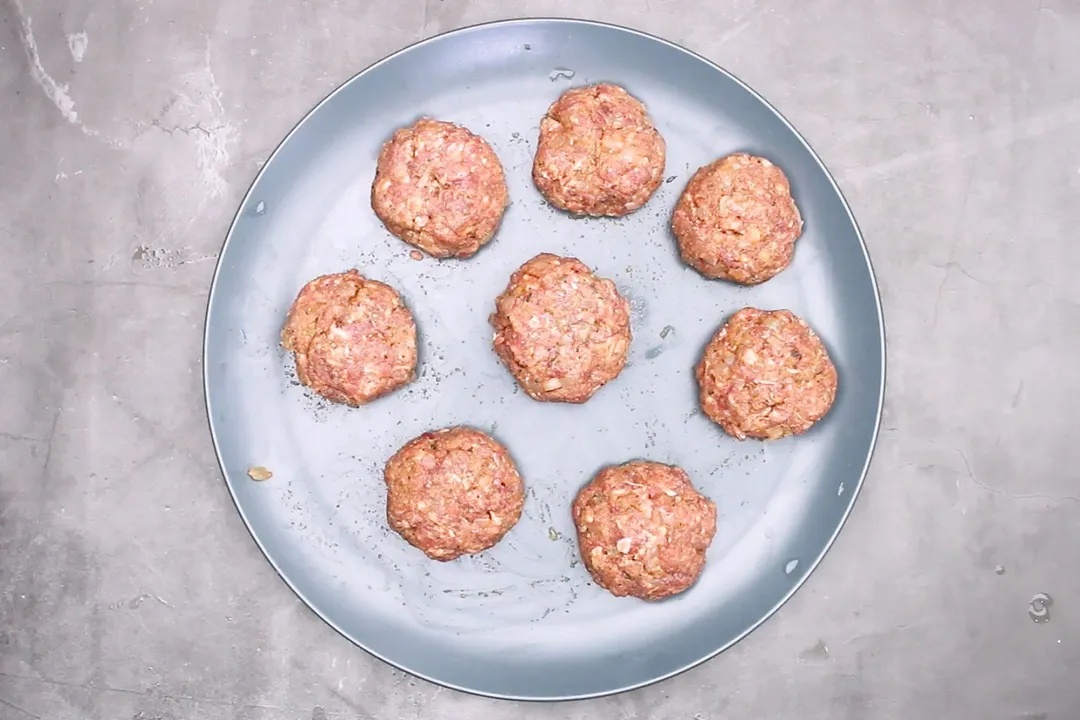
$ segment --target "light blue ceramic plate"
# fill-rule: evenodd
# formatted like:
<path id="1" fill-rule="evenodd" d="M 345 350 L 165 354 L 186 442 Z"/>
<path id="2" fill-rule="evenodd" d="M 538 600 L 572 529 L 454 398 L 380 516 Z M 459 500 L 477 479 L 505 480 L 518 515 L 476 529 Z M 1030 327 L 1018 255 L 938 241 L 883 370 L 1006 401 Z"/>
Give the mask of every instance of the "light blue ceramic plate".
<path id="1" fill-rule="evenodd" d="M 254 538 L 284 580 L 316 613 L 363 649 L 413 674 L 464 691 L 505 698 L 564 700 L 613 693 L 667 678 L 729 647 L 772 614 L 806 578 L 835 539 L 859 491 L 876 440 L 884 389 L 884 324 L 871 265 L 852 214 L 823 164 L 797 132 L 756 93 L 717 66 L 675 45 L 632 30 L 589 22 L 544 19 L 502 22 L 458 30 L 414 45 L 363 71 L 316 107 L 274 152 L 243 202 L 223 248 L 210 297 L 205 340 L 205 385 L 211 428 L 226 483 Z M 627 369 L 584 406 L 536 403 L 519 391 L 492 351 L 488 314 L 513 269 L 540 251 L 572 255 L 614 281 L 632 302 L 633 347 Z M 679 464 L 718 506 L 719 527 L 703 577 L 690 592 L 657 604 L 613 597 L 593 584 L 578 560 L 569 508 L 576 491 L 602 466 L 637 458 Z M 387 234 L 370 209 L 369 192 L 378 151 L 391 132 L 422 114 L 460 123 L 489 139 L 506 169 L 512 203 L 495 240 L 469 261 L 412 260 L 407 246 Z M 807 435 L 766 444 L 734 441 L 698 412 L 693 368 L 707 339 L 728 315 L 744 305 L 792 309 L 818 330 L 839 369 L 840 387 L 833 411 Z M 381 467 L 402 444 L 425 430 L 463 423 L 490 430 L 514 455 L 528 488 L 523 518 L 501 544 L 478 556 L 444 564 L 429 561 L 386 528 Z M 415 384 L 359 410 L 329 405 L 301 388 L 277 339 L 287 308 L 307 279 L 352 267 L 399 289 L 420 327 L 420 375 Z M 667 181 L 643 209 L 623 219 L 573 220 L 545 204 L 529 177 L 540 117 L 567 87 L 601 81 L 618 82 L 646 103 L 668 146 Z M 786 171 L 806 223 L 791 268 L 754 289 L 706 280 L 680 262 L 668 225 L 674 204 L 694 169 L 734 150 L 767 156 Z M 251 464 L 271 468 L 271 481 L 253 483 L 245 472 Z"/>

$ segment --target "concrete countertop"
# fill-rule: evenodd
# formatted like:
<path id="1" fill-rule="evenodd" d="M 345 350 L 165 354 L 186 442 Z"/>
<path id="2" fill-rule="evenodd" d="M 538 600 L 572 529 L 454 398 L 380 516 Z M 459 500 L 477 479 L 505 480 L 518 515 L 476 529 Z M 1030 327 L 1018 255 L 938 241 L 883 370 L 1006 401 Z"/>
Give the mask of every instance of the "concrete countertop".
<path id="1" fill-rule="evenodd" d="M 1072 437 L 1080 395 L 1080 237 L 1080 5 L 1073 0 L 700 1 L 408 0 L 351 3 L 332 0 L 0 0 L 0 714 L 6 720 L 225 720 L 630 718 L 704 720 L 720 718 L 1065 719 L 1080 713 L 1080 441 Z M 635 693 L 559 706 L 490 701 L 444 690 L 396 671 L 353 647 L 301 605 L 255 548 L 224 489 L 208 436 L 201 393 L 201 331 L 209 281 L 228 223 L 251 179 L 285 132 L 321 97 L 374 60 L 427 35 L 504 16 L 590 17 L 642 29 L 687 46 L 726 67 L 767 97 L 803 132 L 836 176 L 864 230 L 881 284 L 889 339 L 889 383 L 883 431 L 871 472 L 848 525 L 818 571 L 778 614 L 728 653 L 676 678 Z M 1049 623 L 1033 623 L 1028 604 L 1037 592 L 1053 597 Z"/>

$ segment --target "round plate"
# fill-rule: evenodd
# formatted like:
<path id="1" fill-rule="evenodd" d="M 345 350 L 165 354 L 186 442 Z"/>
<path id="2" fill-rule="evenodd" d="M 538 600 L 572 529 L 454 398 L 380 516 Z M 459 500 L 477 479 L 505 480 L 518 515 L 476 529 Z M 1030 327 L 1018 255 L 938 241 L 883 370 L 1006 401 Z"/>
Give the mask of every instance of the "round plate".
<path id="1" fill-rule="evenodd" d="M 701 662 L 737 641 L 776 610 L 804 580 L 828 548 L 852 507 L 874 446 L 883 397 L 884 335 L 879 299 L 869 259 L 852 215 L 822 163 L 795 130 L 757 94 L 715 65 L 670 43 L 620 27 L 569 20 L 522 20 L 466 28 L 422 42 L 372 66 L 338 89 L 303 120 L 269 159 L 240 208 L 221 254 L 209 302 L 204 359 L 206 396 L 212 432 L 227 485 L 255 540 L 285 581 L 318 615 L 361 647 L 403 670 L 450 687 L 505 699 L 564 699 L 603 695 L 648 684 Z M 520 392 L 493 352 L 488 315 L 513 270 L 541 251 L 575 256 L 614 282 L 631 302 L 634 339 L 627 369 L 584 406 L 537 402 Z M 718 530 L 701 580 L 688 592 L 659 604 L 614 597 L 593 584 L 578 558 L 569 508 L 575 494 L 600 467 L 637 458 L 678 464 L 718 507 Z M 408 246 L 388 234 L 370 209 L 369 192 L 379 148 L 392 132 L 424 115 L 460 123 L 487 138 L 505 165 L 512 203 L 495 239 L 471 260 L 413 260 Z M 744 306 L 793 309 L 818 331 L 838 367 L 840 387 L 833 411 L 806 435 L 770 443 L 733 441 L 699 412 L 693 368 L 711 334 L 731 313 Z M 528 488 L 523 518 L 499 545 L 485 553 L 448 563 L 430 561 L 387 528 L 382 467 L 400 446 L 423 431 L 464 423 L 492 432 L 513 454 Z M 278 336 L 289 305 L 306 280 L 353 267 L 398 289 L 416 317 L 420 336 L 419 378 L 404 389 L 358 410 L 329 404 L 300 387 Z M 645 102 L 668 145 L 667 181 L 643 209 L 623 219 L 573 219 L 544 203 L 529 175 L 541 116 L 566 88 L 600 81 L 619 83 Z M 786 171 L 806 223 L 791 268 L 754 289 L 706 280 L 680 262 L 669 227 L 674 204 L 695 168 L 736 150 L 767 156 Z M 268 467 L 274 478 L 257 484 L 245 474 L 251 464 Z"/>

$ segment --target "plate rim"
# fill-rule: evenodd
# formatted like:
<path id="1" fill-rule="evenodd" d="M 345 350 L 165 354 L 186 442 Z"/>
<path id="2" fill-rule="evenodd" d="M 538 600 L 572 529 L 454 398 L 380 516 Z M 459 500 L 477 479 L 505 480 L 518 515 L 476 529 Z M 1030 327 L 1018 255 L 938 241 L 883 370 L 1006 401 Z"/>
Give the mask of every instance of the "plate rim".
<path id="1" fill-rule="evenodd" d="M 802 134 L 764 97 L 734 74 L 699 53 L 648 32 L 612 23 L 580 18 L 539 16 L 495 20 L 471 24 L 438 33 L 400 48 L 358 71 L 335 88 L 310 109 L 276 145 L 250 183 L 230 223 L 216 261 L 207 299 L 203 325 L 202 368 L 204 409 L 217 463 L 233 504 L 252 540 L 278 576 L 312 613 L 341 636 L 368 654 L 393 668 L 436 685 L 479 697 L 522 702 L 561 702 L 601 698 L 643 688 L 672 678 L 711 660 L 740 642 L 779 611 L 807 581 L 832 548 L 851 515 L 869 472 L 879 439 L 884 408 L 888 362 L 885 319 L 877 277 L 862 231 L 843 192 L 822 159 Z M 225 254 L 259 181 L 288 142 L 324 105 L 361 77 L 405 54 L 452 36 L 465 35 L 487 29 L 541 23 L 574 26 L 590 26 L 638 36 L 689 56 L 730 80 L 757 100 L 788 129 L 823 171 L 838 198 L 854 230 L 869 273 L 878 325 L 881 371 L 878 386 L 878 400 L 870 442 L 858 479 L 837 526 L 812 562 L 807 563 L 789 589 L 756 621 L 718 648 L 682 666 L 651 679 L 614 688 L 562 696 L 502 694 L 459 685 L 416 671 L 372 649 L 346 631 L 317 608 L 282 570 L 256 533 L 234 489 L 234 481 L 225 466 L 213 417 L 209 386 L 209 354 L 210 320 Z"/>

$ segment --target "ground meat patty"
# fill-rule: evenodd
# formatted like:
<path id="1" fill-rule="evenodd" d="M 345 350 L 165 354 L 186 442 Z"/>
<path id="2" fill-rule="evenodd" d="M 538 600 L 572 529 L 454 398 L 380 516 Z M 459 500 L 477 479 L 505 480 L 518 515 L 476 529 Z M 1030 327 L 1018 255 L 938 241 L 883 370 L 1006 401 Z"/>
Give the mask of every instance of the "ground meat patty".
<path id="1" fill-rule="evenodd" d="M 707 277 L 724 279 L 747 285 L 754 285 L 772 278 L 791 263 L 795 242 L 802 230 L 802 220 L 792 197 L 788 181 L 782 170 L 766 159 L 745 154 L 733 154 L 697 170 L 677 203 L 673 218 L 673 228 L 683 260 Z"/>
<path id="2" fill-rule="evenodd" d="M 482 432 L 463 426 L 425 433 L 406 444 L 387 463 L 384 474 L 387 490 L 387 517 L 389 526 L 411 544 L 435 560 L 450 561 L 464 554 L 478 553 L 495 545 L 519 520 L 524 500 L 523 483 L 507 450 L 495 440 Z"/>
<path id="3" fill-rule="evenodd" d="M 666 160 L 665 142 L 653 124 L 644 105 L 620 87 L 608 84 L 569 89 L 550 108 L 540 124 L 539 143 L 533 166 L 533 179 L 538 189 L 552 205 L 575 214 L 598 216 L 623 216 L 643 206 L 661 184 Z"/>
<path id="4" fill-rule="evenodd" d="M 828 412 L 834 400 L 837 388 L 837 373 L 822 342 L 805 322 L 787 310 L 767 311 L 745 307 L 731 317 L 709 342 L 696 369 L 702 410 L 729 434 L 740 440 L 747 438 L 772 439 L 803 433 Z"/>
<path id="5" fill-rule="evenodd" d="M 577 529 L 579 548 L 585 565 L 596 583 L 617 596 L 631 596 L 647 600 L 659 600 L 682 592 L 692 586 L 703 570 L 706 554 L 716 532 L 716 509 L 714 503 L 698 493 L 682 469 L 653 462 L 638 461 L 604 469 L 580 491 L 572 506 L 572 515 Z"/>
<path id="6" fill-rule="evenodd" d="M 299 380 L 317 393 L 333 401 L 357 406 L 397 389 L 413 379 L 417 360 L 416 327 L 412 316 L 397 292 L 388 285 L 362 277 L 356 269 L 346 272 L 318 277 L 305 285 L 291 307 L 281 334 L 281 341 L 285 349 L 294 353 Z"/>
<path id="7" fill-rule="evenodd" d="M 612 281 L 597 276 L 579 260 L 543 253 L 528 261 L 513 274 L 506 289 L 496 300 L 496 312 L 489 318 L 494 330 L 494 350 L 525 391 L 536 400 L 581 403 L 586 401 L 602 386 L 616 377 L 625 365 L 631 340 L 628 302 L 619 295 Z"/>
<path id="8" fill-rule="evenodd" d="M 392 234 L 438 258 L 471 256 L 495 234 L 509 200 L 501 162 L 484 139 L 457 125 L 425 118 L 406 128 L 399 129 L 381 150 L 372 189 L 372 208 Z"/>

